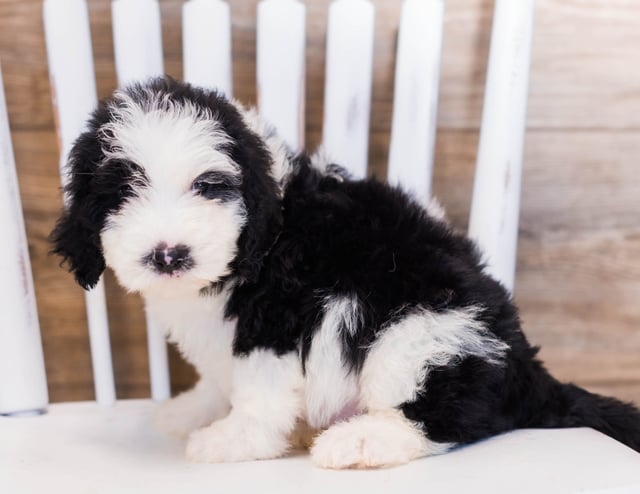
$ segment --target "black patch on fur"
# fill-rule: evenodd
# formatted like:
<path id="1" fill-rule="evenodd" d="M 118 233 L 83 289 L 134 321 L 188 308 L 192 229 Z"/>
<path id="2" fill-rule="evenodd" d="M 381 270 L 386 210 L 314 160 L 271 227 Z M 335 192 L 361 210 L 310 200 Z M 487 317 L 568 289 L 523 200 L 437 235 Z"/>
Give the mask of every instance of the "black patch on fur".
<path id="1" fill-rule="evenodd" d="M 256 345 L 268 345 L 282 353 L 301 346 L 303 356 L 307 355 L 310 343 L 321 319 L 325 297 L 356 297 L 361 306 L 362 323 L 352 335 L 344 335 L 346 360 L 356 370 L 361 367 L 368 347 L 385 324 L 418 306 L 437 311 L 473 304 L 463 299 L 458 286 L 472 270 L 479 271 L 479 257 L 473 244 L 465 238 L 454 234 L 445 223 L 433 219 L 401 191 L 373 180 L 353 181 L 340 177 L 322 175 L 310 166 L 306 157 L 299 157 L 295 166 L 298 170 L 289 180 L 283 199 L 283 225 L 281 234 L 266 262 L 258 283 L 237 287 L 229 304 L 229 313 L 239 316 L 237 351 L 246 352 Z M 245 328 L 242 322 L 245 316 L 250 328 Z M 273 321 L 273 328 L 264 320 Z"/>
<path id="2" fill-rule="evenodd" d="M 224 288 L 226 283 L 230 280 L 230 276 L 225 276 L 216 282 L 212 282 L 204 288 L 200 289 L 199 294 L 200 296 L 205 297 L 215 296 L 220 294 Z"/>
<path id="3" fill-rule="evenodd" d="M 100 166 L 105 158 L 103 152 L 99 130 L 102 125 L 109 121 L 109 112 L 104 102 L 93 114 L 88 125 L 88 130 L 79 136 L 71 149 L 67 165 L 69 176 L 65 192 L 70 200 L 49 239 L 54 245 L 52 252 L 61 256 L 80 285 L 87 289 L 94 287 L 105 267 L 100 238 L 100 232 L 104 226 L 106 217 L 110 213 L 117 210 L 124 201 L 136 193 L 131 186 L 135 176 L 136 187 L 144 186 L 146 179 L 143 172 L 136 164 L 122 160 L 111 160 L 108 166 Z"/>
<path id="4" fill-rule="evenodd" d="M 341 175 L 326 176 L 309 166 L 308 159 L 301 155 L 294 164 L 295 173 L 289 180 L 283 199 L 283 221 L 281 234 L 268 256 L 256 282 L 240 285 L 234 290 L 227 308 L 229 315 L 238 317 L 234 351 L 237 355 L 247 354 L 257 348 L 269 348 L 280 354 L 300 350 L 303 365 L 308 356 L 312 340 L 321 323 L 326 298 L 349 297 L 358 301 L 362 318 L 354 333 L 336 327 L 342 338 L 344 363 L 356 372 L 360 370 L 371 345 L 385 329 L 417 308 L 440 312 L 476 306 L 484 308 L 477 316 L 495 336 L 511 346 L 501 366 L 473 356 L 454 360 L 447 366 L 433 369 L 416 400 L 399 407 L 408 418 L 422 425 L 429 438 L 437 442 L 467 443 L 519 427 L 542 427 L 591 426 L 636 449 L 640 449 L 640 414 L 633 406 L 590 394 L 576 387 L 557 383 L 535 357 L 537 349 L 531 347 L 522 332 L 517 311 L 506 288 L 484 273 L 477 247 L 468 239 L 456 233 L 445 223 L 431 217 L 402 191 L 372 180 L 353 181 Z"/>

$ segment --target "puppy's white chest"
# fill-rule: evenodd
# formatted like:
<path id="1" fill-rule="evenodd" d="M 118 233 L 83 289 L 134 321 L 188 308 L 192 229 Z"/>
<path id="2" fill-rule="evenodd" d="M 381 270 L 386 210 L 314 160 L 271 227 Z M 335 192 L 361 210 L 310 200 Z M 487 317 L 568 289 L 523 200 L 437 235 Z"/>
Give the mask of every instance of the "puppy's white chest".
<path id="1" fill-rule="evenodd" d="M 221 390 L 226 396 L 230 396 L 232 377 L 232 344 L 235 331 L 235 322 L 226 320 L 224 316 L 225 297 L 221 295 L 213 297 L 196 297 L 184 299 L 161 300 L 147 299 L 147 305 L 153 319 L 166 333 L 170 341 L 176 344 L 184 357 L 195 366 L 201 375 L 215 379 Z"/>

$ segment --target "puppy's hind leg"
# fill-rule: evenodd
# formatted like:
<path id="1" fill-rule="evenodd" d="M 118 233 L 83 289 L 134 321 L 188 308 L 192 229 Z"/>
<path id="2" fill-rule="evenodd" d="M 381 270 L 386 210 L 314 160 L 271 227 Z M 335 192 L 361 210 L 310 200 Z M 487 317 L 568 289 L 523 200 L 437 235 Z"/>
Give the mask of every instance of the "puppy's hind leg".
<path id="1" fill-rule="evenodd" d="M 426 409 L 446 423 L 449 416 L 441 411 L 445 405 L 431 401 L 425 406 L 425 393 L 430 398 L 431 381 L 427 384 L 429 369 L 446 366 L 450 361 L 462 355 L 473 354 L 483 358 L 484 368 L 491 365 L 485 361 L 499 358 L 506 346 L 490 335 L 476 318 L 477 310 L 470 308 L 437 314 L 426 311 L 415 311 L 386 328 L 369 349 L 359 377 L 360 395 L 360 407 L 368 413 L 335 425 L 318 437 L 311 451 L 313 459 L 318 465 L 329 468 L 359 468 L 382 467 L 401 464 L 422 456 L 444 453 L 452 447 L 456 434 L 443 433 L 443 427 L 438 428 L 439 435 L 434 437 L 432 428 L 426 426 Z M 447 395 L 448 410 L 455 410 L 456 400 Z"/>
<path id="2" fill-rule="evenodd" d="M 414 459 L 433 454 L 445 453 L 452 445 L 430 441 L 417 424 L 407 419 L 400 410 L 393 409 L 383 411 L 371 412 L 334 425 L 317 437 L 311 451 L 312 460 L 320 467 L 334 469 L 359 468 L 373 468 L 388 467 L 406 463 Z"/>

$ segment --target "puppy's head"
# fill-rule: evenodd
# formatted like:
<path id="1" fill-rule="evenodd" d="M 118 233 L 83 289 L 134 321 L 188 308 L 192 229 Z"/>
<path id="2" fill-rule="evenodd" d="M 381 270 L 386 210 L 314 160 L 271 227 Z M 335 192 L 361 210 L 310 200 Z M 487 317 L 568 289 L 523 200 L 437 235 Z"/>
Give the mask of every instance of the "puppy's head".
<path id="1" fill-rule="evenodd" d="M 232 276 L 242 281 L 251 281 L 257 277 L 264 256 L 277 236 L 281 220 L 280 204 L 277 187 L 272 175 L 273 159 L 263 140 L 247 126 L 240 109 L 217 93 L 198 89 L 169 79 L 159 79 L 118 91 L 95 111 L 85 132 L 76 141 L 69 155 L 69 183 L 65 190 L 67 206 L 52 235 L 54 251 L 65 259 L 80 285 L 88 289 L 96 284 L 106 265 L 113 269 L 121 284 L 130 291 L 170 293 L 205 289 Z"/>

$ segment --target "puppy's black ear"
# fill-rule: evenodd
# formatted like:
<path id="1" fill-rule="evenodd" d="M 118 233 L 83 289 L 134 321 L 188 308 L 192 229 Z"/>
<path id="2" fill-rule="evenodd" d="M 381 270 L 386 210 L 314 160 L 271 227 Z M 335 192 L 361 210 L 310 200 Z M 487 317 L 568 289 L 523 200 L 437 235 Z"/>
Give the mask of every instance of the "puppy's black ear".
<path id="1" fill-rule="evenodd" d="M 242 192 L 247 214 L 247 221 L 238 242 L 238 255 L 234 266 L 236 274 L 244 281 L 253 282 L 257 280 L 265 258 L 276 241 L 282 226 L 282 217 L 281 200 L 278 193 L 278 187 L 271 174 L 272 158 L 261 138 L 245 128 L 240 132 L 231 132 L 234 142 L 231 152 L 233 160 L 242 167 Z"/>
<path id="2" fill-rule="evenodd" d="M 92 124 L 92 130 L 83 133 L 75 142 L 69 156 L 67 167 L 69 179 L 64 191 L 67 199 L 67 206 L 49 237 L 54 246 L 52 252 L 62 256 L 78 283 L 87 290 L 96 285 L 105 267 L 100 238 L 100 233 L 104 220 L 104 215 L 94 194 L 94 185 L 96 169 L 103 156 L 95 128 Z"/>

